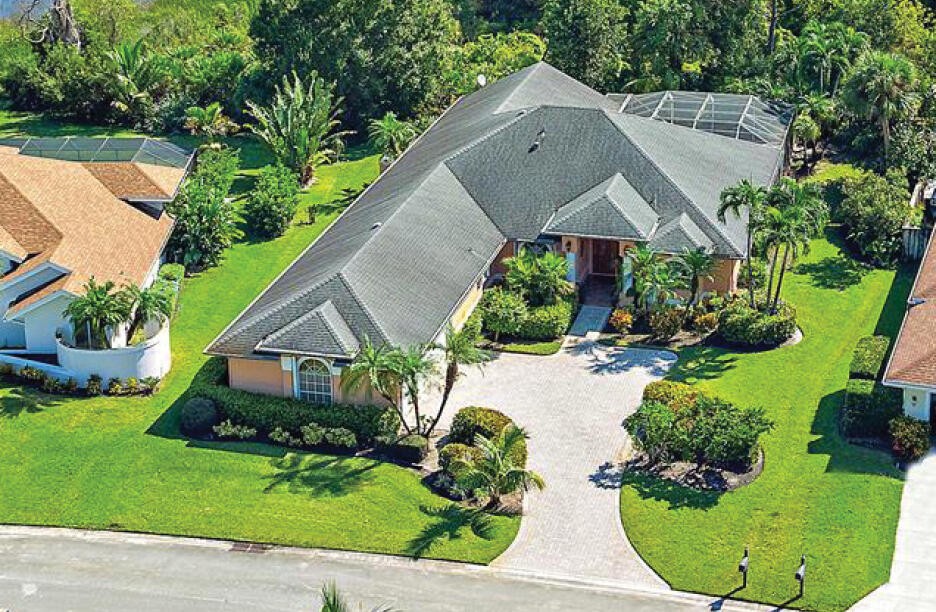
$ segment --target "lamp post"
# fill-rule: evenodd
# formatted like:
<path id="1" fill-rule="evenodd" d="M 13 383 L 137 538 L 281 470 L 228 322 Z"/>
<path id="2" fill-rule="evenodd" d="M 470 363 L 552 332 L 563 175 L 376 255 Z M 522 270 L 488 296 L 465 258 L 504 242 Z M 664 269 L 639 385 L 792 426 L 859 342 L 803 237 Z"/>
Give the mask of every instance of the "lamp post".
<path id="1" fill-rule="evenodd" d="M 748 571 L 749 565 L 749 551 L 748 547 L 745 547 L 744 554 L 739 564 L 738 569 L 742 576 L 742 589 L 746 588 L 747 584 Z"/>
<path id="2" fill-rule="evenodd" d="M 801 563 L 798 569 L 795 574 L 795 578 L 799 583 L 799 597 L 802 597 L 804 593 L 804 587 L 806 567 L 806 559 L 805 555 L 801 555 Z"/>

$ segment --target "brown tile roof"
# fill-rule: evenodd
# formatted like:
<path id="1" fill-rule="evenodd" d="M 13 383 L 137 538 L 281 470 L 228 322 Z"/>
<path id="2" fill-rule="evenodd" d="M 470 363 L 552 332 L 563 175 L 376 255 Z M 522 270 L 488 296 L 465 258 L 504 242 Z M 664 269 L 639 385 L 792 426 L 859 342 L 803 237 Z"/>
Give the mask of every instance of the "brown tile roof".
<path id="1" fill-rule="evenodd" d="M 184 174 L 183 170 L 173 168 L 174 174 L 157 170 L 151 173 L 146 165 L 102 162 L 89 164 L 20 155 L 0 155 L 0 249 L 20 247 L 16 255 L 27 255 L 24 262 L 0 279 L 0 284 L 22 275 L 49 261 L 69 271 L 57 289 L 77 294 L 92 275 L 101 282 L 112 281 L 118 284 L 142 282 L 164 246 L 172 227 L 172 220 L 165 214 L 155 219 L 118 198 L 114 193 L 140 186 L 148 186 L 150 198 L 159 192 L 163 198 L 174 193 Z M 102 170 L 97 166 L 116 166 Z M 131 166 L 137 169 L 122 168 L 118 166 Z"/>
<path id="2" fill-rule="evenodd" d="M 118 163 L 83 163 L 83 167 L 89 172 L 115 196 L 122 199 L 164 199 L 172 197 L 174 188 L 174 182 L 171 187 L 172 190 L 165 189 L 155 181 L 142 169 L 140 164 L 116 162 Z M 183 175 L 184 171 L 176 168 L 165 168 Z M 168 181 L 163 182 L 168 186 Z"/>
<path id="3" fill-rule="evenodd" d="M 884 377 L 884 382 L 936 387 L 936 230 L 930 237 L 928 249 L 920 266 L 911 294 L 911 301 L 923 301 L 917 305 L 909 307 L 905 317 Z"/>

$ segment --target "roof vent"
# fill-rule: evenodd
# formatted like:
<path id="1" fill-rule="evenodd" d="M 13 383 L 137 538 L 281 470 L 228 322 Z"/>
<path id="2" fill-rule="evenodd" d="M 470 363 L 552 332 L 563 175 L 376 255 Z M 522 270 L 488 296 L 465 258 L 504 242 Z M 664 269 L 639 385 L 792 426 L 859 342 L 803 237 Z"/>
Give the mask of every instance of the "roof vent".
<path id="1" fill-rule="evenodd" d="M 921 305 L 926 304 L 927 300 L 924 298 L 914 297 L 909 298 L 907 303 L 910 308 Z"/>
<path id="2" fill-rule="evenodd" d="M 528 151 L 530 153 L 537 151 L 545 138 L 546 133 L 545 129 L 541 129 L 536 136 L 535 140 L 530 147 Z"/>
<path id="3" fill-rule="evenodd" d="M 379 229 L 382 225 L 382 223 L 380 222 L 376 222 L 372 225 L 371 230 L 375 230 Z"/>

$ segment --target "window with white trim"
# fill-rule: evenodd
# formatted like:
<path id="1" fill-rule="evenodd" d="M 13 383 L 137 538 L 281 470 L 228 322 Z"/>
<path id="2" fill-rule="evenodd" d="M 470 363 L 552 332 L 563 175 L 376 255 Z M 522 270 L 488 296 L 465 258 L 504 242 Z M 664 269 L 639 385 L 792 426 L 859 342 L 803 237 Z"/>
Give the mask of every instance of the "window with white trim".
<path id="1" fill-rule="evenodd" d="M 313 403 L 328 404 L 332 403 L 332 383 L 330 370 L 324 362 L 314 359 L 306 359 L 299 365 L 298 374 L 298 394 L 300 399 Z"/>

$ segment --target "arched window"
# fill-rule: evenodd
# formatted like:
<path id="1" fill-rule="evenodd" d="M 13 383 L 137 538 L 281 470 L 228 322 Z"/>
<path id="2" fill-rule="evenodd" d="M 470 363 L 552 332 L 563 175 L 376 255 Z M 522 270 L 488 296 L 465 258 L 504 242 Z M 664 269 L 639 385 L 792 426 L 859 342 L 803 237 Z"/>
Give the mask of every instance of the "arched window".
<path id="1" fill-rule="evenodd" d="M 324 362 L 314 359 L 305 359 L 300 365 L 298 371 L 298 393 L 300 399 L 314 403 L 327 404 L 332 403 L 332 386 L 331 375 L 328 367 Z"/>

